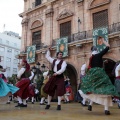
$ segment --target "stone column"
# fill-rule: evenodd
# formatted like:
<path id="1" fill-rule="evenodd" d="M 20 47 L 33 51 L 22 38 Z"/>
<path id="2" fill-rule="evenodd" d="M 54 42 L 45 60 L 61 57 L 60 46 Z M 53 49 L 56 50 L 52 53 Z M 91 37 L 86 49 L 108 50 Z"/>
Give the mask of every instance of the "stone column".
<path id="1" fill-rule="evenodd" d="M 28 23 L 29 19 L 27 18 L 23 18 L 22 23 L 22 36 L 21 47 L 21 51 L 25 51 L 24 52 L 26 51 L 27 41 L 27 35 L 28 27 Z"/>
<path id="2" fill-rule="evenodd" d="M 46 14 L 45 26 L 46 26 L 45 30 L 46 34 L 45 33 L 46 36 L 44 44 L 48 45 L 52 45 L 53 35 L 53 13 L 54 13 L 53 9 L 51 5 L 48 5 L 46 11 L 45 15 Z"/>

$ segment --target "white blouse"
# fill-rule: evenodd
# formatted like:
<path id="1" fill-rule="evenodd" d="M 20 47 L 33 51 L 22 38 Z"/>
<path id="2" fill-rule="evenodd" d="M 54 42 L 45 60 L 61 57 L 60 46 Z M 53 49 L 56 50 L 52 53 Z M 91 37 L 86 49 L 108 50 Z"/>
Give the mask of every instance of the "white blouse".
<path id="1" fill-rule="evenodd" d="M 116 77 L 120 76 L 120 64 L 116 67 L 115 71 L 115 75 Z"/>
<path id="2" fill-rule="evenodd" d="M 24 68 L 22 68 L 18 71 L 17 78 L 20 79 L 22 75 L 25 71 L 27 69 Z M 34 74 L 31 70 L 31 76 L 29 78 L 31 81 L 32 79 L 34 75 Z"/>
<path id="3" fill-rule="evenodd" d="M 65 61 L 64 60 L 61 66 L 61 69 L 57 71 L 57 65 L 59 64 L 60 60 L 58 58 L 55 63 L 55 65 L 53 71 L 59 75 L 63 73 L 65 70 L 67 65 Z M 51 51 L 47 51 L 46 56 L 47 60 L 51 63 L 53 63 L 54 59 L 52 57 L 51 59 L 50 52 Z"/>

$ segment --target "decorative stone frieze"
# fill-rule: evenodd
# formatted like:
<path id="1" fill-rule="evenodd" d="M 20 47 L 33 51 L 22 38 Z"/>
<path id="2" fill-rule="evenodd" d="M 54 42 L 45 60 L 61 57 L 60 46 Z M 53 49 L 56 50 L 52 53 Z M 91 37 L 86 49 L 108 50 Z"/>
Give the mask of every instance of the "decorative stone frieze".
<path id="1" fill-rule="evenodd" d="M 60 20 L 74 15 L 74 13 L 72 11 L 65 9 L 58 15 L 57 20 Z"/>
<path id="2" fill-rule="evenodd" d="M 89 9 L 91 9 L 101 6 L 108 4 L 112 1 L 110 0 L 91 0 L 89 5 Z"/>
<path id="3" fill-rule="evenodd" d="M 29 29 L 35 29 L 35 28 L 43 26 L 43 20 L 41 19 L 36 19 L 38 20 L 33 20 L 35 21 L 31 22 L 31 28 Z"/>

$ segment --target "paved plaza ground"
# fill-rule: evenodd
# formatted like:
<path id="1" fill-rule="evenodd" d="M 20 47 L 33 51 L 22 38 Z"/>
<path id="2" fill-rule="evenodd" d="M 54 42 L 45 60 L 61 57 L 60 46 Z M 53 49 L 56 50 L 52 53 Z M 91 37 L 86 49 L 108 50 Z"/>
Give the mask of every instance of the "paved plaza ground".
<path id="1" fill-rule="evenodd" d="M 16 103 L 6 104 L 0 104 L 0 120 L 120 120 L 120 109 L 118 109 L 117 104 L 114 104 L 114 106 L 110 108 L 111 115 L 106 116 L 105 114 L 104 116 L 103 106 L 95 104 L 93 106 L 93 111 L 89 111 L 88 112 L 87 107 L 82 107 L 80 103 L 76 103 L 62 104 L 62 109 L 61 111 L 57 111 L 56 108 L 57 103 L 56 102 L 52 102 L 51 104 L 51 108 L 49 110 L 45 110 L 45 105 L 41 105 L 41 107 L 38 102 L 34 104 L 28 103 L 28 107 L 26 108 L 15 108 Z"/>

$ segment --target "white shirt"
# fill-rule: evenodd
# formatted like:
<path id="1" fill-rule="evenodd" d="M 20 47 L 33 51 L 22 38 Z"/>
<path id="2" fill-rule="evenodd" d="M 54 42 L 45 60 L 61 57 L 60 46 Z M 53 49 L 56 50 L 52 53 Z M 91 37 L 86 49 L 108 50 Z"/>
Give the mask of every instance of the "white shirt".
<path id="1" fill-rule="evenodd" d="M 17 77 L 19 80 L 24 72 L 25 72 L 26 68 L 21 68 L 18 72 Z M 34 75 L 34 74 L 31 70 L 31 76 L 29 78 L 31 81 L 32 79 Z"/>
<path id="2" fill-rule="evenodd" d="M 86 65 L 87 64 L 83 64 L 81 68 L 81 75 L 85 75 Z"/>
<path id="3" fill-rule="evenodd" d="M 67 65 L 65 61 L 64 60 L 61 66 L 61 69 L 57 71 L 57 66 L 61 60 L 57 59 L 55 63 L 55 65 L 53 71 L 59 75 L 63 73 L 65 70 Z M 51 51 L 47 51 L 46 56 L 47 60 L 51 63 L 53 64 L 54 59 L 52 57 L 51 59 L 50 52 Z"/>
<path id="4" fill-rule="evenodd" d="M 119 64 L 116 68 L 115 71 L 115 75 L 116 77 L 120 76 L 120 62 Z"/>

